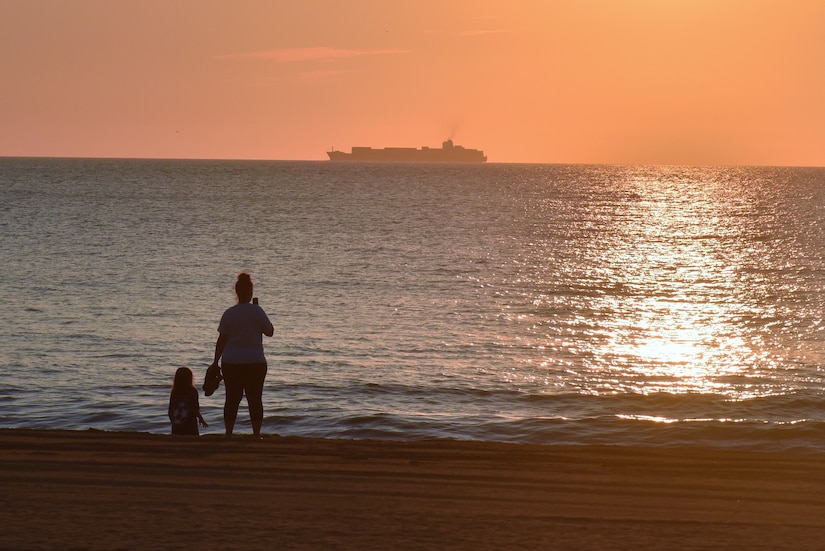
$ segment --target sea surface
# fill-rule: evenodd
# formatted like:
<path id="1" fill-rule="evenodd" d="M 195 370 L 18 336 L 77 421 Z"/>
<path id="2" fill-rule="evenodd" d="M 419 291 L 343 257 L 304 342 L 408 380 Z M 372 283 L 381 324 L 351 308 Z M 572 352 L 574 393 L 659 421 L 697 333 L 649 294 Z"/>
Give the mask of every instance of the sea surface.
<path id="1" fill-rule="evenodd" d="M 276 326 L 276 335 L 264 341 L 269 367 L 265 390 L 264 433 L 350 439 L 452 439 L 550 444 L 695 445 L 762 450 L 825 450 L 825 169 L 527 165 L 397 165 L 308 162 L 38 159 L 0 158 L 0 427 L 168 433 L 167 402 L 175 369 L 192 367 L 199 385 L 213 354 L 219 317 L 235 300 L 233 286 L 238 271 L 252 273 L 256 295 Z M 200 401 L 209 426 L 201 433 L 222 433 L 223 391 Z M 236 432 L 251 433 L 244 401 Z"/>

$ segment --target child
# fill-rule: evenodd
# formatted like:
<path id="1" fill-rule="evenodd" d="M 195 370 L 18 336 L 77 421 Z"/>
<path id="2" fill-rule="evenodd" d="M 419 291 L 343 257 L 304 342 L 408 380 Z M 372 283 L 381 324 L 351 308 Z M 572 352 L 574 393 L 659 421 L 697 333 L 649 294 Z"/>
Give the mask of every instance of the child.
<path id="1" fill-rule="evenodd" d="M 189 368 L 183 367 L 177 369 L 171 391 L 168 414 L 172 423 L 172 435 L 199 435 L 198 422 L 204 427 L 208 426 L 199 411 L 198 392 L 193 383 L 193 373 Z"/>

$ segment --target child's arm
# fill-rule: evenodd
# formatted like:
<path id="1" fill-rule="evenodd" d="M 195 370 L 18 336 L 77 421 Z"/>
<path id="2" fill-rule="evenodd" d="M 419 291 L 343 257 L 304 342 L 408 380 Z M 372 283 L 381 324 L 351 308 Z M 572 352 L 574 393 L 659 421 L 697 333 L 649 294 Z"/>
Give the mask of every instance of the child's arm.
<path id="1" fill-rule="evenodd" d="M 204 419 L 200 411 L 200 407 L 198 398 L 197 393 L 197 391 L 195 391 L 195 399 L 196 415 L 198 420 L 203 427 L 208 427 L 208 425 Z"/>

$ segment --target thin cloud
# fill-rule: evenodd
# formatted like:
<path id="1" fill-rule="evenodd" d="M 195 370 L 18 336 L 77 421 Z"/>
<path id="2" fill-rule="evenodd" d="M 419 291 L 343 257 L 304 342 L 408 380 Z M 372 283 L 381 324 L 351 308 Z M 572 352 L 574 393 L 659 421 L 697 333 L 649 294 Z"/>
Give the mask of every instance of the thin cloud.
<path id="1" fill-rule="evenodd" d="M 392 55 L 410 53 L 410 50 L 395 49 L 375 50 L 344 49 L 325 47 L 311 47 L 309 48 L 288 48 L 275 50 L 219 55 L 216 59 L 250 59 L 269 60 L 281 63 L 290 63 L 308 61 L 320 61 L 382 55 Z"/>

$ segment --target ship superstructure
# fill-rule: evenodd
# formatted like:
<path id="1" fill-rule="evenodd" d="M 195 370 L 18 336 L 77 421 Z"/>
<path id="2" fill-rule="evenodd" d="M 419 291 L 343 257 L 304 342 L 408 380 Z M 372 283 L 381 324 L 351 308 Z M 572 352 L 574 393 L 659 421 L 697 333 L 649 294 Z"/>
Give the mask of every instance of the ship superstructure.
<path id="1" fill-rule="evenodd" d="M 334 150 L 327 152 L 330 160 L 337 161 L 386 162 L 413 162 L 436 163 L 484 163 L 487 159 L 482 150 L 470 149 L 455 144 L 449 139 L 442 143 L 442 148 L 432 148 L 425 146 L 420 149 L 413 148 L 395 147 L 376 149 L 369 147 L 353 147 L 350 153 Z"/>

